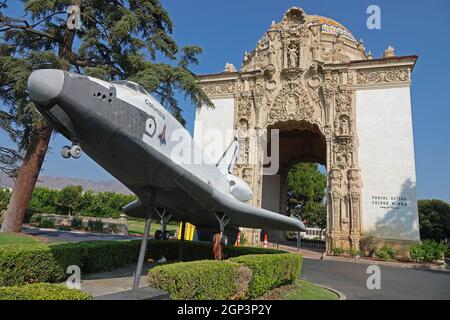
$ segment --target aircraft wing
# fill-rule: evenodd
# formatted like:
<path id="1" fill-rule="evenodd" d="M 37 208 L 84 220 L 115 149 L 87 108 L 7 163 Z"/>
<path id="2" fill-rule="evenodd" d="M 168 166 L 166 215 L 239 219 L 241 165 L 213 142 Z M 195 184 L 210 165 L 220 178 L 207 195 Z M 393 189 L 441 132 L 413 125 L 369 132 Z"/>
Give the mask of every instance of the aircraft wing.
<path id="1" fill-rule="evenodd" d="M 301 221 L 281 214 L 247 204 L 239 201 L 232 196 L 224 193 L 214 188 L 189 172 L 185 171 L 175 179 L 175 183 L 176 187 L 169 190 L 159 190 L 156 197 L 156 206 L 167 209 L 173 216 L 176 219 L 187 221 L 197 226 L 210 227 L 219 227 L 214 212 L 224 212 L 230 219 L 229 226 L 294 231 L 305 231 L 305 226 Z M 126 213 L 131 216 L 145 217 L 146 208 L 145 199 L 138 199 L 123 208 Z M 164 162 L 164 166 L 176 165 L 170 160 Z"/>

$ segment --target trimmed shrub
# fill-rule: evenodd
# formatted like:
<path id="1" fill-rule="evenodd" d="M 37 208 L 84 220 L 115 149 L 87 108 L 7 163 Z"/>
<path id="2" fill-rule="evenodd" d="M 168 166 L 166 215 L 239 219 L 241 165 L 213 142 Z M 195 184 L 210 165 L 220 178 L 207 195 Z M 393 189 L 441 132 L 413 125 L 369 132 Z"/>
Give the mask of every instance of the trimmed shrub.
<path id="1" fill-rule="evenodd" d="M 43 245 L 39 245 L 27 247 L 8 247 L 0 248 L 0 286 L 4 286 L 21 285 L 25 283 L 46 282 L 54 283 L 64 281 L 67 277 L 66 270 L 69 265 L 78 265 L 83 273 L 90 273 L 102 271 L 108 271 L 137 261 L 140 243 L 139 241 L 89 241 L 87 242 L 61 244 Z"/>
<path id="2" fill-rule="evenodd" d="M 35 214 L 31 217 L 30 222 L 33 223 L 40 223 L 42 220 L 42 216 L 39 214 Z"/>
<path id="3" fill-rule="evenodd" d="M 45 219 L 40 222 L 39 221 L 38 227 L 41 228 L 54 228 L 55 226 L 54 222 L 53 222 L 49 220 Z"/>
<path id="4" fill-rule="evenodd" d="M 70 289 L 62 285 L 57 284 L 41 283 L 35 284 L 27 284 L 23 286 L 0 287 L 0 300 L 85 300 L 92 299 L 90 295 L 79 290 L 74 289 Z"/>
<path id="5" fill-rule="evenodd" d="M 68 265 L 78 265 L 81 269 L 82 273 L 92 273 L 104 271 L 109 271 L 117 268 L 122 267 L 137 261 L 140 245 L 140 241 L 85 241 L 87 242 L 60 244 L 58 245 L 51 245 L 50 247 L 59 265 L 63 267 L 64 273 Z"/>
<path id="6" fill-rule="evenodd" d="M 238 294 L 239 288 L 239 274 L 242 267 L 237 263 L 226 261 L 202 260 L 204 261 L 184 262 L 159 266 L 149 270 L 148 277 L 148 282 L 149 286 L 166 291 L 170 294 L 171 299 L 178 300 L 221 300 L 230 299 Z"/>
<path id="7" fill-rule="evenodd" d="M 424 240 L 423 243 L 419 243 L 415 244 L 409 249 L 409 253 L 412 260 L 416 262 L 435 262 L 444 259 L 444 255 L 448 248 L 447 244 L 443 243 L 439 243 L 432 240 Z"/>
<path id="8" fill-rule="evenodd" d="M 179 249 L 182 241 L 162 240 L 153 240 L 148 242 L 148 256 L 153 259 L 157 260 L 163 257 L 170 261 L 178 260 L 179 256 Z M 183 250 L 183 261 L 206 260 L 214 258 L 213 254 L 212 243 L 208 242 L 184 241 Z M 243 246 L 238 247 L 232 246 L 225 246 L 223 250 L 225 258 L 237 257 L 242 255 L 255 254 L 270 254 L 285 253 L 285 251 L 266 248 L 247 247 Z"/>
<path id="9" fill-rule="evenodd" d="M 297 279 L 301 271 L 302 263 L 302 256 L 294 253 L 289 253 L 285 254 L 253 255 L 246 255 L 230 259 L 230 261 L 240 263 L 250 268 L 253 274 L 246 296 L 248 298 L 255 298 L 260 296 L 269 290 L 284 284 L 291 283 Z"/>
<path id="10" fill-rule="evenodd" d="M 362 254 L 367 257 L 372 257 L 374 254 L 376 250 L 376 241 L 374 237 L 370 236 L 366 237 L 365 237 L 360 240 L 360 249 Z"/>
<path id="11" fill-rule="evenodd" d="M 63 267 L 59 266 L 49 247 L 45 246 L 40 246 L 24 247 L 4 248 L 0 248 L 0 286 L 5 286 L 20 285 L 25 283 L 42 282 L 55 282 L 62 281 L 65 276 Z"/>
<path id="12" fill-rule="evenodd" d="M 335 247 L 331 249 L 331 251 L 332 255 L 337 256 L 342 256 L 345 252 L 344 248 L 340 247 Z"/>
<path id="13" fill-rule="evenodd" d="M 391 247 L 385 245 L 379 249 L 378 248 L 375 252 L 375 256 L 378 258 L 383 260 L 384 261 L 388 261 L 394 259 L 397 254 L 396 250 Z"/>
<path id="14" fill-rule="evenodd" d="M 99 219 L 95 219 L 97 220 L 89 220 L 88 223 L 88 230 L 94 232 L 102 232 L 103 230 L 103 222 Z"/>
<path id="15" fill-rule="evenodd" d="M 64 231 L 71 231 L 72 229 L 72 227 L 70 226 L 61 225 L 57 227 L 57 230 Z"/>
<path id="16" fill-rule="evenodd" d="M 242 246 L 238 247 L 234 246 L 229 246 L 224 248 L 224 252 L 226 257 L 229 258 L 237 257 L 245 255 L 258 254 L 280 254 L 287 253 L 286 251 L 268 248 L 248 247 Z"/>
<path id="17" fill-rule="evenodd" d="M 74 229 L 82 229 L 82 222 L 83 222 L 82 218 L 77 217 L 73 217 L 71 221 L 71 227 Z"/>

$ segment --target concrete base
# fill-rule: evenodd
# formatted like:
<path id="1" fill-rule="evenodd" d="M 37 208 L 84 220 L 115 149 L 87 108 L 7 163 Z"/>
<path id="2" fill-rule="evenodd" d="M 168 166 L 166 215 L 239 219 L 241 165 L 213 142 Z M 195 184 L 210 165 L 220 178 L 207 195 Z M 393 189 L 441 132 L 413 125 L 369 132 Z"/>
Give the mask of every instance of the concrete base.
<path id="1" fill-rule="evenodd" d="M 93 300 L 169 300 L 169 295 L 167 292 L 152 288 L 147 287 L 143 287 L 137 289 L 129 290 L 95 297 Z"/>

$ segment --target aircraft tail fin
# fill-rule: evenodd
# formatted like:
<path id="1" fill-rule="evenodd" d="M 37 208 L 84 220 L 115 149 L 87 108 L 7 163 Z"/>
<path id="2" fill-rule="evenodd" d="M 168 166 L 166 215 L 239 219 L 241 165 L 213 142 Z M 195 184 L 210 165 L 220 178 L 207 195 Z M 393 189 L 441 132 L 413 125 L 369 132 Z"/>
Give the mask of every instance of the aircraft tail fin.
<path id="1" fill-rule="evenodd" d="M 216 166 L 223 174 L 228 174 L 232 173 L 235 164 L 238 156 L 239 146 L 239 144 L 235 139 L 226 150 L 219 161 Z"/>

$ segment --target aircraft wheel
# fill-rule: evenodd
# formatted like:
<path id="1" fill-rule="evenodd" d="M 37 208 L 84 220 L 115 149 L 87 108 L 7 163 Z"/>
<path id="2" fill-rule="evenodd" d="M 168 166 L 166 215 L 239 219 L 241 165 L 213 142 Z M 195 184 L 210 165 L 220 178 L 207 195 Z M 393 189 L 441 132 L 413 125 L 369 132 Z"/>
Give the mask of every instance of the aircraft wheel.
<path id="1" fill-rule="evenodd" d="M 70 158 L 71 154 L 71 148 L 68 146 L 64 146 L 61 150 L 61 156 L 66 159 Z"/>
<path id="2" fill-rule="evenodd" d="M 163 236 L 162 232 L 161 230 L 157 230 L 155 233 L 155 239 L 157 240 L 161 240 Z"/>
<path id="3" fill-rule="evenodd" d="M 169 240 L 170 236 L 170 232 L 168 231 L 164 231 L 163 234 L 163 239 L 165 240 Z"/>
<path id="4" fill-rule="evenodd" d="M 228 244 L 228 237 L 225 235 L 223 235 L 220 240 L 221 241 L 221 245 L 223 246 L 227 246 Z"/>
<path id="5" fill-rule="evenodd" d="M 78 145 L 73 145 L 70 149 L 70 155 L 75 159 L 81 158 L 80 157 L 82 153 L 81 147 Z"/>

